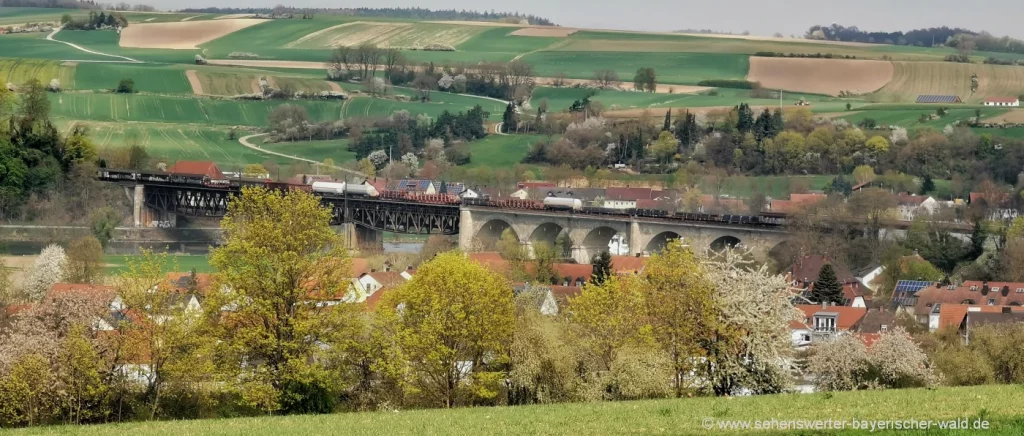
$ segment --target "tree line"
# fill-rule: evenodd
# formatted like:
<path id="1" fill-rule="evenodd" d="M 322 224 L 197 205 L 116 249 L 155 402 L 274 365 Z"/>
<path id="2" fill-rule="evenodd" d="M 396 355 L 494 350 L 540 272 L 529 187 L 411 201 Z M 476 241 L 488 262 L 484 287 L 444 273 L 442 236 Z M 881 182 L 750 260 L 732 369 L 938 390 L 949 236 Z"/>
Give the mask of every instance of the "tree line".
<path id="1" fill-rule="evenodd" d="M 809 39 L 815 39 L 880 44 L 903 45 L 925 47 L 942 46 L 954 48 L 960 48 L 966 43 L 979 50 L 1004 53 L 1024 53 L 1024 41 L 1007 36 L 997 37 L 983 31 L 978 32 L 962 28 L 951 28 L 946 26 L 917 29 L 906 32 L 899 31 L 891 32 L 876 32 L 864 31 L 855 26 L 848 27 L 834 23 L 828 26 L 820 25 L 811 26 L 806 33 L 805 37 Z"/>

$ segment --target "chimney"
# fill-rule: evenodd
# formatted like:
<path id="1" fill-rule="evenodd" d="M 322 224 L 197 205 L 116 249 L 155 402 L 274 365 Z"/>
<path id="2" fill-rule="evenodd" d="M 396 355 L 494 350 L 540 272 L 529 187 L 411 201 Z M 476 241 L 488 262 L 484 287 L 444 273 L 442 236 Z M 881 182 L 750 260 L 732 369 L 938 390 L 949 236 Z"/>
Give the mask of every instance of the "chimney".
<path id="1" fill-rule="evenodd" d="M 827 301 L 823 301 L 822 304 L 822 308 L 823 310 L 827 309 L 828 305 L 828 303 Z"/>

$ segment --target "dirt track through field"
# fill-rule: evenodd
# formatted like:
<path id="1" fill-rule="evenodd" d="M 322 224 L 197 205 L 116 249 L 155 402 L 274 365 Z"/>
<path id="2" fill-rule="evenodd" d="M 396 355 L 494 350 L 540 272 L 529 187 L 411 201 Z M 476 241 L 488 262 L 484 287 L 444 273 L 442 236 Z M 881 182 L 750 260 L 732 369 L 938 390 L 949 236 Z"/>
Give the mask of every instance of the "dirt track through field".
<path id="1" fill-rule="evenodd" d="M 982 122 L 991 123 L 1024 123 L 1024 109 L 1013 109 L 1008 112 L 1004 114 L 998 116 L 992 117 L 982 120 Z"/>
<path id="2" fill-rule="evenodd" d="M 189 21 L 162 23 L 150 23 L 134 24 L 122 30 L 119 44 L 121 47 L 136 48 L 185 49 L 195 49 L 199 45 L 242 29 L 268 21 L 260 19 L 234 19 L 230 20 Z"/>
<path id="3" fill-rule="evenodd" d="M 251 87 L 253 94 L 262 94 L 262 91 L 259 85 L 260 82 L 258 78 L 254 78 L 251 83 Z"/>
<path id="4" fill-rule="evenodd" d="M 760 83 L 764 88 L 817 94 L 836 95 L 843 91 L 865 94 L 881 89 L 893 79 L 894 69 L 892 62 L 886 61 L 831 59 L 815 59 L 751 57 L 747 80 Z"/>
<path id="5" fill-rule="evenodd" d="M 337 83 L 332 81 L 325 81 L 332 91 L 335 92 L 342 93 L 343 91 L 342 87 Z"/>
<path id="6" fill-rule="evenodd" d="M 199 96 L 206 95 L 202 87 L 202 85 L 196 71 L 194 70 L 187 70 L 185 73 L 188 80 L 192 88 L 193 94 Z"/>

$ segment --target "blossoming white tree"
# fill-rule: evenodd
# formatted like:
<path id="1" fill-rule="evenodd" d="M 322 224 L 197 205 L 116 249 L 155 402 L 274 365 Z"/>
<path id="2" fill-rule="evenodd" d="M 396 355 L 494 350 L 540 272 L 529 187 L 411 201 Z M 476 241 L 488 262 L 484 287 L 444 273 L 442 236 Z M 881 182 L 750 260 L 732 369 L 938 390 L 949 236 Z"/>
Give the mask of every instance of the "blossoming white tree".
<path id="1" fill-rule="evenodd" d="M 34 263 L 32 269 L 25 282 L 24 287 L 26 295 L 30 300 L 35 301 L 41 300 L 53 285 L 61 281 L 66 261 L 66 255 L 64 250 L 60 245 L 52 244 L 44 248 Z"/>

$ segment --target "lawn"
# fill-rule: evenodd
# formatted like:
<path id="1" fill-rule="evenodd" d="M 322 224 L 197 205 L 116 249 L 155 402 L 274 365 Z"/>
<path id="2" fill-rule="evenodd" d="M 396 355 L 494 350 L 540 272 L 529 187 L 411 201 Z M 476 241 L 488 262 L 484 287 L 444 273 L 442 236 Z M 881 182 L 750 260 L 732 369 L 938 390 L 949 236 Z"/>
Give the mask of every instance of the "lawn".
<path id="1" fill-rule="evenodd" d="M 273 151 L 322 162 L 328 158 L 333 159 L 336 165 L 355 160 L 355 153 L 348 150 L 349 139 L 304 141 L 271 143 L 264 143 L 265 136 L 252 139 L 253 143 L 267 150 Z"/>
<path id="2" fill-rule="evenodd" d="M 531 145 L 546 136 L 529 134 L 519 135 L 503 135 L 491 134 L 484 138 L 470 143 L 471 161 L 465 168 L 472 168 L 483 167 L 508 169 L 517 164 L 525 157 Z"/>
<path id="3" fill-rule="evenodd" d="M 190 271 L 194 268 L 197 273 L 206 273 L 213 272 L 213 268 L 209 265 L 209 259 L 207 255 L 190 255 L 170 254 L 168 257 L 168 264 L 164 266 L 165 272 L 185 272 Z M 143 256 L 135 255 L 105 255 L 104 259 L 106 274 L 109 275 L 119 274 L 128 270 L 130 261 L 140 261 Z"/>
<path id="4" fill-rule="evenodd" d="M 524 56 L 522 59 L 535 67 L 538 77 L 553 77 L 564 72 L 569 78 L 584 79 L 591 79 L 597 69 L 613 69 L 623 81 L 631 81 L 638 68 L 650 67 L 655 70 L 658 83 L 696 85 L 699 81 L 707 79 L 744 79 L 749 69 L 749 59 L 748 55 L 710 53 L 681 53 L 675 54 L 631 52 L 597 52 L 543 51 Z"/>
<path id="5" fill-rule="evenodd" d="M 77 67 L 75 78 L 75 89 L 84 90 L 114 90 L 121 79 L 129 79 L 133 80 L 136 92 L 170 94 L 192 94 L 192 89 L 182 69 L 163 65 L 119 63 L 80 63 Z"/>
<path id="6" fill-rule="evenodd" d="M 52 79 L 58 79 L 63 89 L 74 88 L 76 75 L 75 73 L 76 67 L 71 65 L 63 65 L 60 61 L 24 59 L 0 59 L 0 83 L 4 84 L 11 83 L 19 86 L 31 79 L 37 79 L 45 86 L 49 84 Z"/>
<path id="7" fill-rule="evenodd" d="M 338 434 L 435 435 L 470 435 L 493 434 L 516 435 L 739 434 L 735 431 L 704 429 L 705 422 L 715 426 L 717 421 L 812 420 L 928 420 L 945 421 L 967 419 L 970 426 L 975 420 L 989 420 L 991 429 L 983 434 L 1020 434 L 1024 429 L 1019 400 L 1024 394 L 1024 388 L 1015 384 L 957 388 L 882 390 L 812 394 L 789 394 L 747 397 L 711 397 L 639 401 L 583 403 L 510 407 L 475 407 L 446 410 L 415 410 L 345 413 L 326 415 L 244 418 L 212 420 L 144 422 L 74 427 L 74 434 L 101 436 L 131 434 L 162 435 L 196 434 L 215 435 Z M 12 431 L 17 435 L 69 434 L 71 427 L 55 426 Z M 968 431 L 934 431 L 922 434 L 975 434 Z M 782 434 L 837 434 L 831 431 L 819 432 L 802 431 Z M 869 434 L 867 430 L 847 430 L 838 434 Z M 919 434 L 886 431 L 871 434 Z"/>

